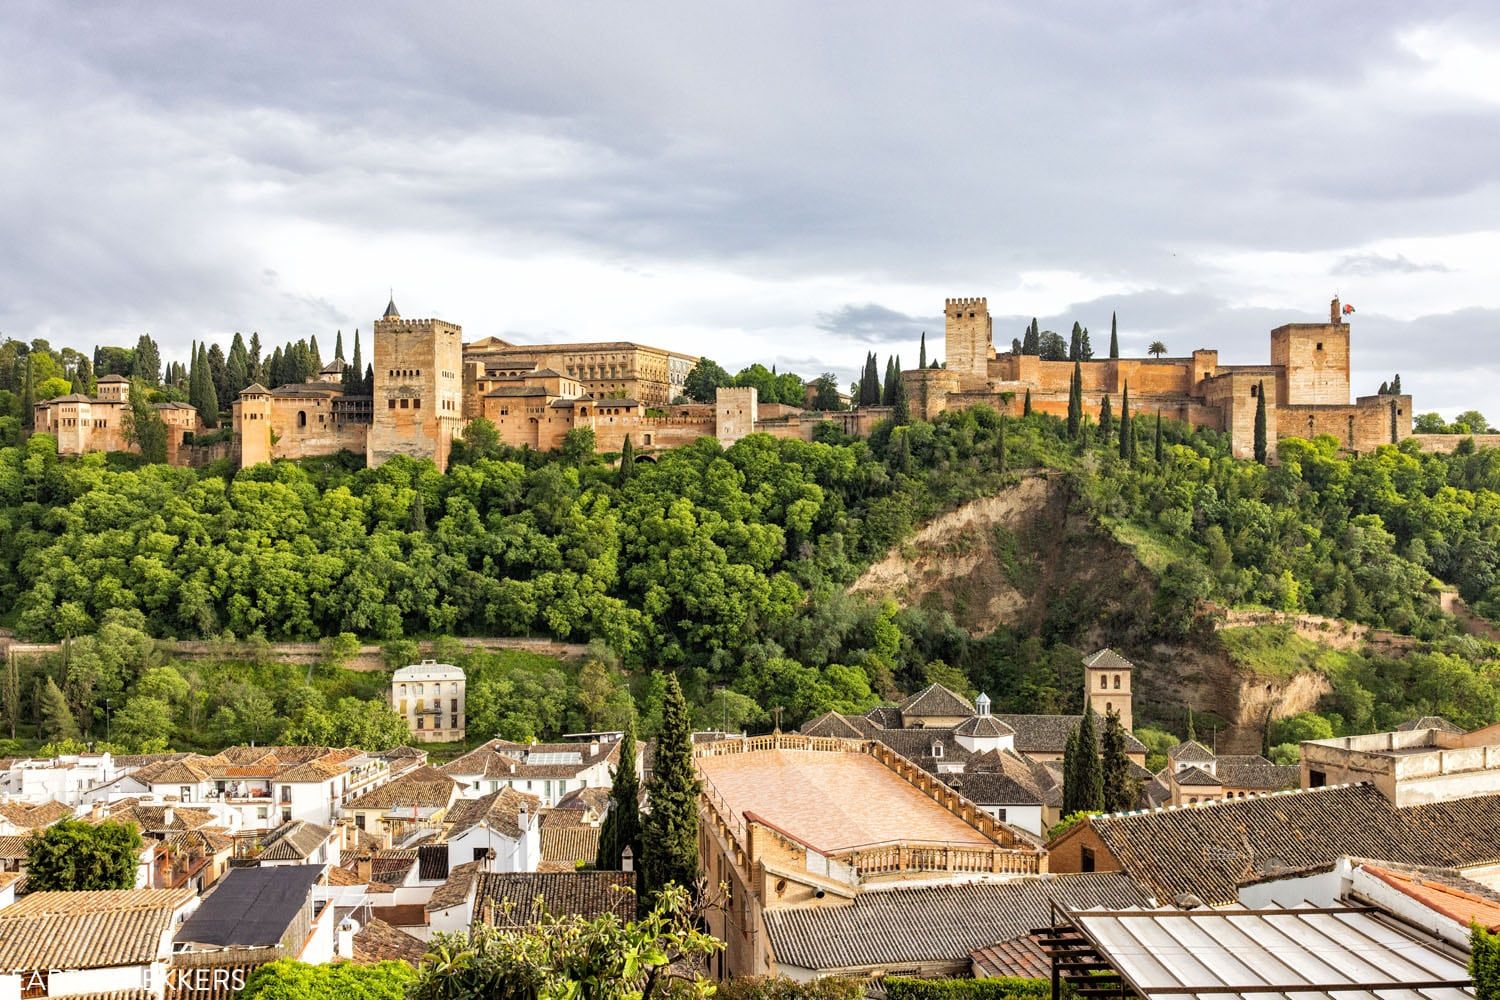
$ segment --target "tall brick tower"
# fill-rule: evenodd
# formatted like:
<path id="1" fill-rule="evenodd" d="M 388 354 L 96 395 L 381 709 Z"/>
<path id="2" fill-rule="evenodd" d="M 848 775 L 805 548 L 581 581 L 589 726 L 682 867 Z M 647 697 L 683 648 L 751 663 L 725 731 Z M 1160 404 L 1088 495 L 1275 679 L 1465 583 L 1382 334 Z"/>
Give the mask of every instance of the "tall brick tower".
<path id="1" fill-rule="evenodd" d="M 244 468 L 271 461 L 273 456 L 272 431 L 272 395 L 261 383 L 255 383 L 240 392 L 237 399 L 232 405 L 232 431 L 239 455 L 239 466 Z"/>
<path id="2" fill-rule="evenodd" d="M 966 388 L 984 383 L 988 377 L 988 361 L 994 354 L 992 339 L 992 323 L 985 298 L 950 298 L 945 301 L 945 351 L 947 370 L 957 372 L 962 385 Z"/>
<path id="3" fill-rule="evenodd" d="M 431 458 L 441 470 L 446 467 L 453 439 L 461 434 L 463 415 L 461 327 L 436 319 L 402 319 L 392 297 L 382 318 L 373 327 L 373 421 L 368 435 L 367 461 L 372 467 L 397 454 Z"/>
<path id="4" fill-rule="evenodd" d="M 1335 296 L 1330 305 L 1330 320 L 1328 324 L 1288 324 L 1271 331 L 1271 364 L 1279 367 L 1277 400 L 1284 405 L 1350 405 L 1350 328 L 1343 320 L 1339 299 Z"/>

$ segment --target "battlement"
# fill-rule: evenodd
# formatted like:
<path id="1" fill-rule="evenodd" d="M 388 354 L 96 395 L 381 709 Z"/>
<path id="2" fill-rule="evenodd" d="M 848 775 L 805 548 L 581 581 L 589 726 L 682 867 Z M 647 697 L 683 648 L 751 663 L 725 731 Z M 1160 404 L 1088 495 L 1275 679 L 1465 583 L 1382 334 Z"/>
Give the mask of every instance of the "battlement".
<path id="1" fill-rule="evenodd" d="M 436 326 L 447 327 L 457 331 L 461 329 L 458 324 L 436 318 L 396 318 L 394 319 L 383 319 L 375 321 L 378 327 L 387 328 L 395 327 L 412 329 Z"/>
<path id="2" fill-rule="evenodd" d="M 960 297 L 958 298 L 949 298 L 945 300 L 945 305 L 948 310 L 956 309 L 978 308 L 987 310 L 987 297 Z"/>

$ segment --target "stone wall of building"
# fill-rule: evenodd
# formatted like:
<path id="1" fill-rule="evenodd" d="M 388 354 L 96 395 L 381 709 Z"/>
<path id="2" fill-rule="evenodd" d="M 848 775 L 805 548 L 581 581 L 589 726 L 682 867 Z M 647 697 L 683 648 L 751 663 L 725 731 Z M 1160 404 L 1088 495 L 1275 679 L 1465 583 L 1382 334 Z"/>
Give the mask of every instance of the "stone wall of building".
<path id="1" fill-rule="evenodd" d="M 1500 447 L 1500 434 L 1483 434 L 1469 435 L 1447 434 L 1413 434 L 1409 436 L 1416 439 L 1422 450 L 1437 453 L 1450 454 L 1457 450 L 1461 442 L 1472 439 L 1477 447 Z"/>
<path id="2" fill-rule="evenodd" d="M 486 368 L 515 372 L 547 367 L 583 383 L 587 394 L 596 399 L 631 398 L 653 407 L 665 406 L 681 394 L 686 377 L 698 358 L 663 349 L 629 342 L 590 342 L 570 344 L 530 345 L 512 344 L 497 338 L 487 338 L 465 346 L 464 359 L 467 365 L 479 364 L 481 374 Z"/>
<path id="3" fill-rule="evenodd" d="M 956 372 L 965 386 L 982 383 L 988 376 L 988 363 L 994 352 L 992 341 L 992 323 L 985 298 L 950 298 L 945 301 L 945 352 L 948 370 Z"/>
<path id="4" fill-rule="evenodd" d="M 715 406 L 715 433 L 720 443 L 727 446 L 754 432 L 758 418 L 758 391 L 753 387 L 721 387 L 716 391 Z"/>
<path id="5" fill-rule="evenodd" d="M 1350 401 L 1350 350 L 1349 327 L 1335 315 L 1334 322 L 1327 324 L 1288 324 L 1271 331 L 1271 364 L 1280 369 L 1277 397 L 1293 405 L 1347 405 Z M 1332 304 L 1337 311 L 1337 299 Z"/>
<path id="6" fill-rule="evenodd" d="M 461 434 L 463 421 L 462 344 L 460 327 L 437 319 L 402 320 L 392 305 L 384 318 L 374 323 L 373 397 L 374 419 L 367 435 L 367 461 L 373 467 L 398 454 L 432 458 L 439 468 L 445 468 L 453 439 Z"/>

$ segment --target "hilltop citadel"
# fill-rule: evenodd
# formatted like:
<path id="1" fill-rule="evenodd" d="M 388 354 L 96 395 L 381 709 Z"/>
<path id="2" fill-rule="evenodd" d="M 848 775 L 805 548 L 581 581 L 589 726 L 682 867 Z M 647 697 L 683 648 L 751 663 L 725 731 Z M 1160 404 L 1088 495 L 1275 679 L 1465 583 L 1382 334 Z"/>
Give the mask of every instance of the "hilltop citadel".
<path id="1" fill-rule="evenodd" d="M 441 319 L 403 319 L 392 300 L 374 327 L 373 391 L 369 396 L 347 393 L 341 385 L 342 361 L 331 362 L 313 382 L 273 387 L 251 384 L 233 402 L 231 455 L 238 466 L 346 452 L 363 453 L 372 466 L 398 454 L 431 458 L 442 468 L 469 420 L 490 419 L 505 444 L 551 451 L 574 429 L 591 429 L 599 452 L 620 451 L 627 436 L 646 454 L 710 436 L 727 445 L 752 432 L 810 440 L 817 425 L 832 420 L 846 435 L 865 436 L 890 409 L 866 406 L 843 412 L 808 412 L 792 405 L 761 403 L 753 387 L 720 388 L 713 403 L 682 403 L 682 390 L 697 357 L 626 341 L 519 346 L 490 336 L 465 345 L 461 327 Z M 1118 415 L 1128 394 L 1132 410 L 1226 432 L 1236 457 L 1251 457 L 1259 395 L 1263 391 L 1267 440 L 1332 435 L 1346 451 L 1358 453 L 1408 438 L 1412 432 L 1412 396 L 1397 392 L 1351 397 L 1351 335 L 1335 297 L 1327 323 L 1286 324 L 1271 331 L 1268 365 L 1223 365 L 1217 349 L 1201 348 L 1184 357 L 1098 358 L 1079 362 L 1084 413 L 1096 420 L 1106 403 Z M 930 421 L 943 412 L 983 404 L 1020 417 L 1028 401 L 1034 412 L 1065 416 L 1075 363 L 996 349 L 985 298 L 951 298 L 945 302 L 945 365 L 901 372 L 911 415 Z M 130 449 L 123 432 L 130 383 L 117 376 L 101 379 L 96 397 L 71 395 L 36 403 L 35 428 L 56 435 L 62 454 Z M 190 464 L 195 458 L 186 446 L 204 427 L 192 406 L 170 403 L 156 405 L 169 429 L 168 462 Z"/>

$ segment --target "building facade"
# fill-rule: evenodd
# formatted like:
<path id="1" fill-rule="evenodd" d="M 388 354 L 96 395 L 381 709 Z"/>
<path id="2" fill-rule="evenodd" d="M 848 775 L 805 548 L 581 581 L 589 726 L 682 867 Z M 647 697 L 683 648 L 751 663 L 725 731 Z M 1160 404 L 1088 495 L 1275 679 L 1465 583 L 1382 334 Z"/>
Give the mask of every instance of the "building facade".
<path id="1" fill-rule="evenodd" d="M 464 353 L 466 362 L 480 366 L 482 371 L 520 372 L 538 369 L 551 369 L 581 384 L 588 399 L 635 399 L 650 407 L 664 407 L 682 395 L 687 375 L 698 361 L 698 357 L 630 342 L 596 342 L 542 345 L 517 345 L 492 336 L 466 345 Z"/>
<path id="2" fill-rule="evenodd" d="M 34 432 L 52 435 L 56 439 L 59 455 L 79 455 L 95 452 L 122 451 L 139 453 L 139 446 L 130 440 L 129 425 L 131 382 L 123 376 L 112 374 L 98 378 L 94 397 L 75 393 L 35 403 L 33 414 Z M 205 428 L 195 407 L 179 402 L 151 404 L 166 427 L 167 462 L 171 464 L 187 464 L 184 446 L 190 445 Z"/>
<path id="3" fill-rule="evenodd" d="M 431 660 L 424 660 L 420 663 L 400 668 L 392 674 L 391 705 L 406 723 L 413 737 L 420 742 L 447 742 L 464 740 L 466 728 L 466 681 L 464 672 L 460 667 Z"/>
<path id="4" fill-rule="evenodd" d="M 1220 365 L 1216 349 L 1195 349 L 1190 356 L 1170 358 L 1096 358 L 1078 363 L 1082 376 L 1084 412 L 1096 420 L 1107 397 L 1117 417 L 1128 389 L 1132 414 L 1153 414 L 1228 433 L 1236 457 L 1254 455 L 1254 429 L 1262 391 L 1265 395 L 1266 439 L 1273 445 L 1279 438 L 1330 435 L 1351 452 L 1363 452 L 1410 437 L 1413 413 L 1411 396 L 1386 393 L 1350 398 L 1351 333 L 1338 298 L 1333 299 L 1327 324 L 1285 324 L 1270 333 L 1269 365 Z M 1028 393 L 1034 411 L 1066 416 L 1074 361 L 1044 361 L 1039 356 L 996 351 L 985 298 L 952 298 L 945 302 L 946 368 L 906 371 L 902 375 L 913 414 L 931 420 L 944 411 L 983 403 L 1019 416 Z"/>

